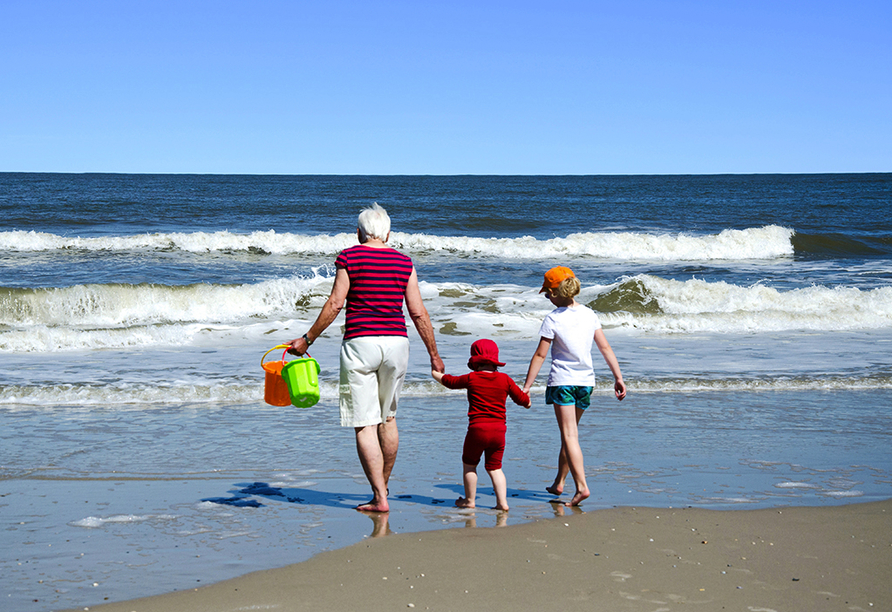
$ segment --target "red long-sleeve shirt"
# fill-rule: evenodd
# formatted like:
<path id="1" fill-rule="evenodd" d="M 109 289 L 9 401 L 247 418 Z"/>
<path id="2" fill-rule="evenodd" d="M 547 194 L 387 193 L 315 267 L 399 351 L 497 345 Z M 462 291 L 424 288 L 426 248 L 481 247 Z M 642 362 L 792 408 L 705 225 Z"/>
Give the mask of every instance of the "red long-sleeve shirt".
<path id="1" fill-rule="evenodd" d="M 452 389 L 467 389 L 469 408 L 468 412 L 469 424 L 473 424 L 477 421 L 489 420 L 506 421 L 506 400 L 509 395 L 515 403 L 522 406 L 529 402 L 529 396 L 523 392 L 509 376 L 501 372 L 480 371 L 467 374 L 462 376 L 444 375 L 442 379 L 442 385 Z"/>

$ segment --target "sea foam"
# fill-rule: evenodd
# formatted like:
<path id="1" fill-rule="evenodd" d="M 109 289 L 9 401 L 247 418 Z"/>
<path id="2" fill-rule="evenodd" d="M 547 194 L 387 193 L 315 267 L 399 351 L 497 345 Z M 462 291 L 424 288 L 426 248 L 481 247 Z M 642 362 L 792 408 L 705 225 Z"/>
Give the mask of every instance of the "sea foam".
<path id="1" fill-rule="evenodd" d="M 253 380 L 248 376 L 227 380 L 211 379 L 150 381 L 121 383 L 8 385 L 0 388 L 0 406 L 5 411 L 14 411 L 24 407 L 79 407 L 114 406 L 119 410 L 133 409 L 141 412 L 155 406 L 161 409 L 172 404 L 216 409 L 220 404 L 253 406 L 262 405 L 264 385 L 262 372 L 258 366 Z M 627 379 L 630 392 L 636 394 L 685 394 L 738 392 L 761 393 L 800 391 L 838 391 L 892 389 L 892 376 L 879 374 L 852 378 L 841 376 L 822 378 L 790 378 L 785 376 L 756 378 L 671 378 L 667 379 L 635 377 Z M 404 384 L 401 396 L 407 398 L 441 397 L 449 395 L 464 396 L 464 392 L 446 389 L 413 369 L 411 377 Z M 320 378 L 321 405 L 336 405 L 338 396 L 337 371 L 332 369 Z M 599 373 L 593 394 L 600 396 L 612 396 L 612 381 Z M 531 391 L 541 398 L 546 390 L 542 384 L 535 384 Z M 509 374 L 517 374 L 522 370 L 515 366 Z"/>
<path id="2" fill-rule="evenodd" d="M 728 229 L 715 234 L 623 232 L 584 232 L 546 239 L 529 236 L 507 238 L 429 235 L 425 234 L 392 232 L 389 244 L 413 256 L 436 252 L 446 252 L 464 257 L 500 258 L 537 260 L 572 257 L 604 259 L 654 261 L 762 260 L 789 256 L 794 253 L 792 229 L 778 226 L 767 226 L 740 230 Z M 357 242 L 355 234 L 309 235 L 269 231 L 240 234 L 231 232 L 158 233 L 123 236 L 67 237 L 44 232 L 24 231 L 0 232 L 0 251 L 23 252 L 69 250 L 74 251 L 140 252 L 177 250 L 192 253 L 244 252 L 284 255 L 334 255 Z"/>
<path id="3" fill-rule="evenodd" d="M 332 279 L 318 274 L 312 278 L 294 277 L 241 285 L 200 284 L 184 286 L 137 285 L 85 285 L 56 289 L 0 289 L 0 352 L 22 352 L 158 346 L 184 346 L 241 333 L 256 335 L 286 328 L 295 320 L 313 320 L 329 294 Z M 892 287 L 869 289 L 819 286 L 782 290 L 758 284 L 740 286 L 721 281 L 667 279 L 651 275 L 636 275 L 610 285 L 585 287 L 577 299 L 597 311 L 605 328 L 623 328 L 636 333 L 680 334 L 709 332 L 726 334 L 805 330 L 863 330 L 892 328 Z M 447 336 L 533 337 L 550 307 L 534 287 L 421 282 L 421 291 L 437 332 Z"/>
<path id="4" fill-rule="evenodd" d="M 232 285 L 197 284 L 183 286 L 110 284 L 106 285 L 79 285 L 71 287 L 47 289 L 0 289 L 0 323 L 10 326 L 27 325 L 71 325 L 113 328 L 152 324 L 199 322 L 212 324 L 239 321 L 249 318 L 275 316 L 304 308 L 321 306 L 330 288 L 331 279 L 318 276 L 312 278 L 296 277 L 266 281 L 254 284 Z"/>
<path id="5" fill-rule="evenodd" d="M 744 286 L 694 279 L 682 281 L 641 274 L 625 281 L 612 290 L 629 291 L 637 295 L 639 308 L 619 309 L 602 317 L 612 325 L 664 333 L 712 332 L 721 333 L 742 333 L 799 330 L 847 330 L 884 329 L 892 327 L 892 286 L 868 290 L 850 287 L 827 287 L 815 286 L 784 291 L 758 284 Z M 597 308 L 597 297 L 592 305 Z"/>

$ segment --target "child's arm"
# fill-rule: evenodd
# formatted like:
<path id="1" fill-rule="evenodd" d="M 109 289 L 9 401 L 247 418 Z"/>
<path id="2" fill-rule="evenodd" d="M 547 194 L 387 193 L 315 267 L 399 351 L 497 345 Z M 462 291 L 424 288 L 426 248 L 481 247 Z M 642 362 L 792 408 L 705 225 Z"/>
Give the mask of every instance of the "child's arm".
<path id="1" fill-rule="evenodd" d="M 467 389 L 470 383 L 470 375 L 466 374 L 461 376 L 450 375 L 444 372 L 440 372 L 432 369 L 431 373 L 433 378 L 443 386 L 449 389 Z"/>
<path id="2" fill-rule="evenodd" d="M 604 334 L 602 328 L 595 331 L 594 339 L 597 346 L 615 379 L 614 389 L 616 397 L 621 402 L 626 395 L 626 389 L 618 361 L 613 351 Z"/>
<path id="3" fill-rule="evenodd" d="M 508 393 L 514 403 L 520 406 L 527 408 L 531 408 L 531 400 L 528 394 L 523 392 L 509 376 L 508 378 Z"/>
<path id="4" fill-rule="evenodd" d="M 541 336 L 538 346 L 531 359 L 524 385 L 522 391 L 527 394 L 529 394 L 530 389 L 536 378 L 548 354 L 552 340 Z"/>

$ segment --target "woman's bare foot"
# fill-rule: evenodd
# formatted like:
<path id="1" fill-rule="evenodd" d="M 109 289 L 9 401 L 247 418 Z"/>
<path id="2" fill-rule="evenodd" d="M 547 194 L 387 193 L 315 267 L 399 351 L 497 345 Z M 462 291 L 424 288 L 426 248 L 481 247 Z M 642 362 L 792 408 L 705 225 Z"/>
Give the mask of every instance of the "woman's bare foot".
<path id="1" fill-rule="evenodd" d="M 567 506 L 575 506 L 579 505 L 582 501 L 590 496 L 590 492 L 587 488 L 586 490 L 577 491 L 571 501 L 564 504 Z"/>
<path id="2" fill-rule="evenodd" d="M 546 491 L 554 495 L 559 496 L 563 493 L 563 486 L 552 485 L 545 488 Z"/>
<path id="3" fill-rule="evenodd" d="M 356 506 L 355 508 L 357 511 L 368 512 L 389 512 L 389 505 L 386 499 L 382 502 L 376 502 L 373 498 L 370 502 Z"/>
<path id="4" fill-rule="evenodd" d="M 467 499 L 463 497 L 459 497 L 455 502 L 455 506 L 461 508 L 475 508 L 475 502 Z"/>

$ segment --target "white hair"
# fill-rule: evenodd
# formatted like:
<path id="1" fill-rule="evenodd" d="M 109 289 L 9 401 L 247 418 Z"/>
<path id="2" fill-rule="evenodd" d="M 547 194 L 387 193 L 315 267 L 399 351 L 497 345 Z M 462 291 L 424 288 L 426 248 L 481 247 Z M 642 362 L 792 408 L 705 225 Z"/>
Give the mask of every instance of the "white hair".
<path id="1" fill-rule="evenodd" d="M 371 206 L 365 209 L 359 214 L 358 221 L 358 229 L 360 233 L 360 241 L 364 242 L 372 238 L 376 238 L 382 241 L 386 241 L 390 232 L 391 223 L 390 218 L 385 209 L 374 202 Z"/>

